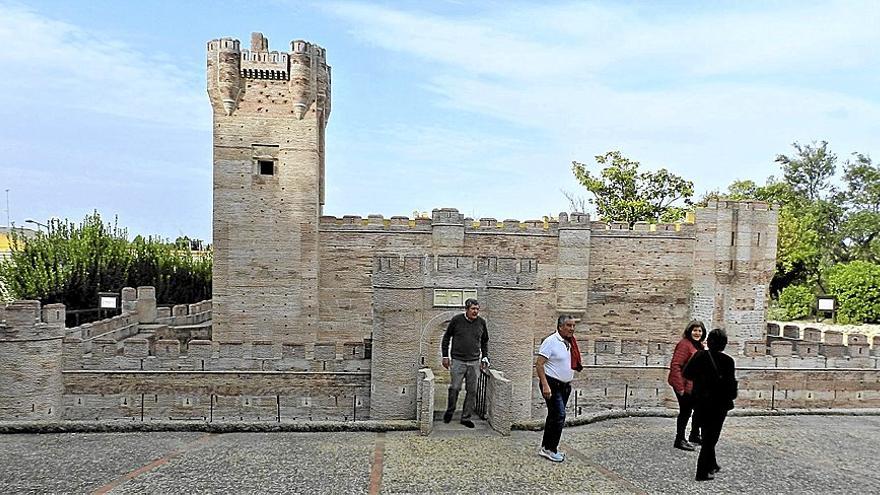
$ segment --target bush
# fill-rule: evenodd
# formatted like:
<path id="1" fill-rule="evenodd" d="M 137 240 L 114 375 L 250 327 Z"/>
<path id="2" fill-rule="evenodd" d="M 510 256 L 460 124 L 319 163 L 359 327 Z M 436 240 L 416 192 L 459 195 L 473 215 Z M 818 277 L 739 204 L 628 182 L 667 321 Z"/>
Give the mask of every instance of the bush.
<path id="1" fill-rule="evenodd" d="M 863 261 L 855 261 L 845 264 L 839 264 L 832 267 L 826 272 L 825 278 L 827 282 L 828 293 L 837 297 L 839 310 L 838 315 L 838 321 L 842 323 L 875 323 L 880 322 L 880 265 Z"/>
<path id="2" fill-rule="evenodd" d="M 792 320 L 807 317 L 811 315 L 814 304 L 815 296 L 813 290 L 806 286 L 800 285 L 791 285 L 781 290 L 779 297 L 779 306 L 784 312 L 784 320 Z"/>
<path id="3" fill-rule="evenodd" d="M 789 319 L 787 313 L 785 309 L 780 307 L 777 302 L 772 302 L 768 308 L 767 319 L 769 321 L 788 321 Z"/>
<path id="4" fill-rule="evenodd" d="M 0 262 L 0 286 L 4 286 L 13 299 L 39 299 L 43 304 L 64 303 L 69 310 L 97 308 L 99 291 L 120 292 L 122 287 L 155 286 L 158 304 L 189 303 L 211 298 L 211 255 L 196 256 L 188 249 L 180 249 L 172 243 L 156 238 L 143 238 L 139 236 L 133 241 L 128 240 L 126 230 L 109 223 L 105 224 L 96 212 L 86 217 L 80 225 L 67 221 L 51 220 L 47 232 L 41 232 L 29 239 L 12 231 L 10 256 Z"/>

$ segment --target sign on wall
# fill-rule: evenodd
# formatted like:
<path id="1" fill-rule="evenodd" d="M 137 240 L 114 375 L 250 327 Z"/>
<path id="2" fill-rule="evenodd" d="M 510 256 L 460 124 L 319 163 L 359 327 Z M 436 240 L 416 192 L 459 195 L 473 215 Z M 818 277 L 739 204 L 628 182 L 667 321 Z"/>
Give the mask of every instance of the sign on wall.
<path id="1" fill-rule="evenodd" d="M 466 300 L 470 298 L 477 298 L 477 289 L 434 289 L 433 306 L 436 307 L 463 307 Z"/>

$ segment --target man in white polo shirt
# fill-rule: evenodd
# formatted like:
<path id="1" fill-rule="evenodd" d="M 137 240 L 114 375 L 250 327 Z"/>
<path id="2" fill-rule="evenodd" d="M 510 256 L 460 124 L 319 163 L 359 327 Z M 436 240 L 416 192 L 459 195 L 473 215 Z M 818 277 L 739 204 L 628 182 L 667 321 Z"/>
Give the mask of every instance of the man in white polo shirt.
<path id="1" fill-rule="evenodd" d="M 556 332 L 544 339 L 540 347 L 536 361 L 536 371 L 538 376 L 542 394 L 547 405 L 547 416 L 539 455 L 555 462 L 565 461 L 564 453 L 557 451 L 566 417 L 566 407 L 571 391 L 570 382 L 574 379 L 574 370 L 581 371 L 580 356 L 574 336 L 576 322 L 573 316 L 563 315 L 558 318 Z"/>

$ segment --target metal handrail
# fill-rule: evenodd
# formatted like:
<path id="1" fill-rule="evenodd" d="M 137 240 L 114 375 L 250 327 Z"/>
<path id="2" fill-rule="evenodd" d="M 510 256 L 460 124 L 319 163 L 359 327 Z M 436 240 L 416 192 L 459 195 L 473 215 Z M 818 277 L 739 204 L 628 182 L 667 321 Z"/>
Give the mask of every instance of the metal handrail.
<path id="1" fill-rule="evenodd" d="M 487 416 L 487 399 L 488 383 L 491 377 L 488 367 L 482 367 L 481 365 L 478 380 L 476 395 L 476 413 L 481 419 L 485 420 Z"/>

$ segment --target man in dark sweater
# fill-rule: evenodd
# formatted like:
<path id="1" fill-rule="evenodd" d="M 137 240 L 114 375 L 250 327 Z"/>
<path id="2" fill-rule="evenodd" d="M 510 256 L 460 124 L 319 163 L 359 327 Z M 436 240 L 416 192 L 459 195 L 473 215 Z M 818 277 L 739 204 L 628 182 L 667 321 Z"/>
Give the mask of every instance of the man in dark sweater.
<path id="1" fill-rule="evenodd" d="M 452 318 L 444 334 L 441 346 L 443 367 L 451 371 L 451 378 L 448 395 L 448 405 L 443 419 L 445 423 L 449 423 L 455 410 L 463 378 L 466 382 L 466 395 L 461 417 L 461 424 L 472 429 L 474 425 L 470 418 L 473 412 L 476 400 L 477 374 L 481 365 L 488 366 L 487 350 L 489 337 L 485 320 L 478 316 L 480 307 L 477 299 L 467 299 L 465 303 L 465 312 Z M 452 339 L 452 348 L 450 354 L 450 339 Z"/>

